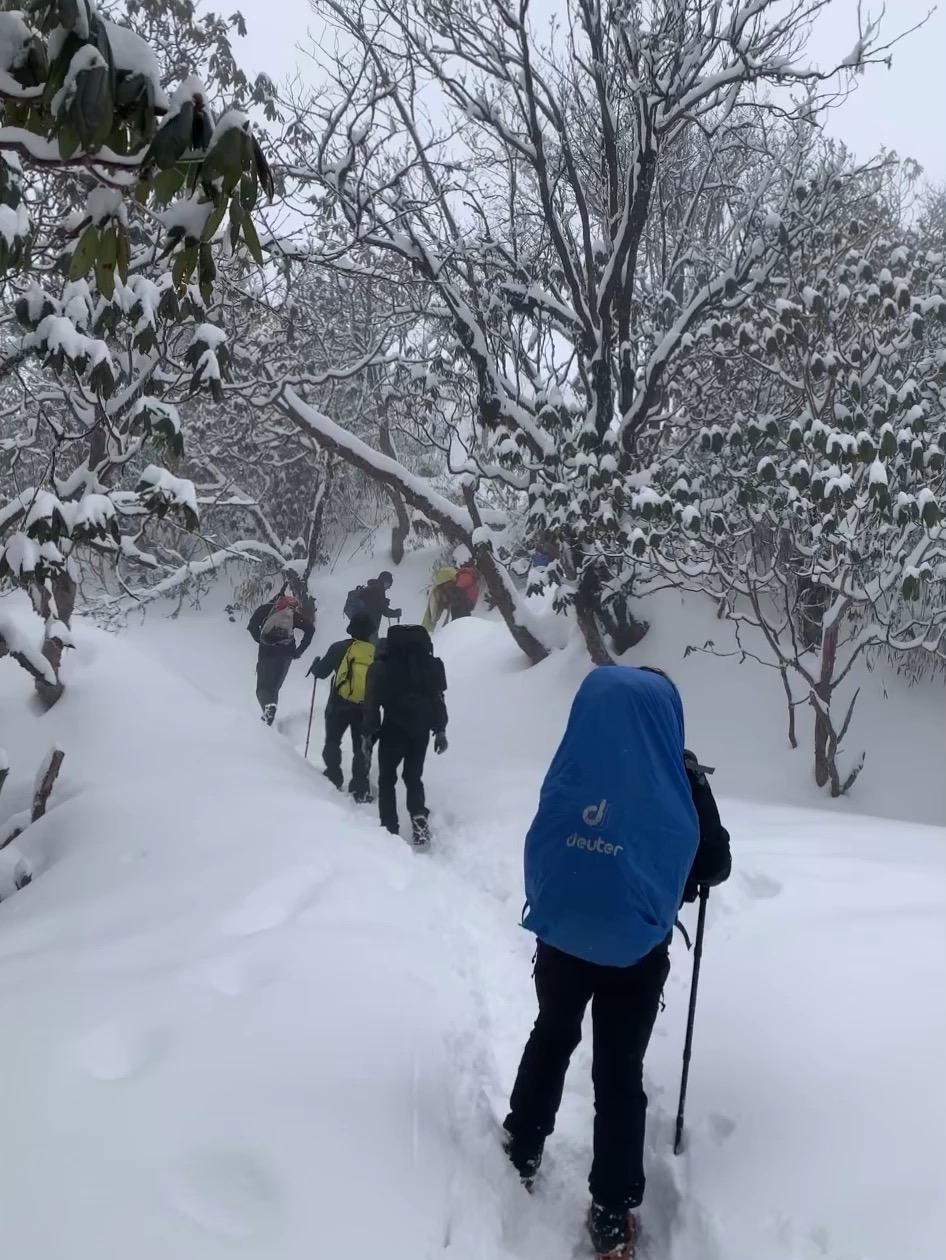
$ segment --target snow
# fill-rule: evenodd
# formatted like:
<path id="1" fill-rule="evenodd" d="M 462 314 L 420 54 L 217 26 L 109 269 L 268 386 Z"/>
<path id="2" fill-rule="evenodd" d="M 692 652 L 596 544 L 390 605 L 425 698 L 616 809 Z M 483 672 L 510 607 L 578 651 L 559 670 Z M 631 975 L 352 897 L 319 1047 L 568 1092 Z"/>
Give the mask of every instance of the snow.
<path id="1" fill-rule="evenodd" d="M 3 810 L 25 808 L 36 768 L 54 743 L 67 754 L 47 815 L 16 841 L 33 869 L 33 884 L 0 903 L 0 1078 L 16 1084 L 4 1093 L 3 1235 L 12 1253 L 70 1260 L 78 1255 L 303 1260 L 359 1253 L 395 1260 L 573 1260 L 584 1205 L 591 1130 L 590 1036 L 575 1055 L 543 1179 L 532 1199 L 521 1193 L 499 1150 L 495 1131 L 534 1012 L 530 938 L 520 930 L 522 838 L 586 659 L 573 645 L 529 670 L 501 624 L 478 614 L 437 633 L 450 684 L 450 750 L 426 771 L 437 842 L 419 858 L 379 830 L 374 812 L 348 804 L 301 757 L 311 692 L 302 662 L 292 669 L 274 731 L 259 723 L 246 617 L 228 621 L 226 583 L 196 615 L 150 618 L 121 638 L 77 625 L 65 699 L 45 716 L 28 708 L 29 678 L 9 663 L 0 668 L 0 744 L 17 751 Z M 946 1224 L 939 1182 L 946 955 L 946 830 L 919 823 L 946 820 L 943 776 L 937 774 L 943 731 L 942 688 L 907 689 L 889 672 L 864 673 L 858 736 L 868 745 L 868 763 L 853 800 L 829 809 L 810 783 L 807 748 L 787 750 L 782 689 L 776 673 L 690 654 L 685 645 L 727 635 L 712 606 L 666 594 L 645 607 L 653 628 L 633 660 L 667 667 L 683 691 L 691 746 L 710 765 L 734 843 L 735 875 L 710 901 L 683 1157 L 669 1154 L 688 990 L 689 960 L 680 942 L 646 1069 L 651 1104 L 644 1225 L 661 1260 L 933 1260 Z M 341 633 L 344 591 L 390 564 L 386 556 L 354 562 L 346 551 L 334 573 L 313 576 L 321 616 L 314 652 Z M 415 552 L 396 571 L 392 601 L 419 616 L 436 557 Z M 319 687 L 313 736 L 317 747 L 326 692 Z M 36 1211 L 56 1186 L 56 1211 Z"/>
<path id="2" fill-rule="evenodd" d="M 195 192 L 189 197 L 180 199 L 171 203 L 166 209 L 158 213 L 157 217 L 166 230 L 182 229 L 186 236 L 196 241 L 200 240 L 207 222 L 214 208 L 213 203 L 208 199 L 202 199 L 201 192 Z"/>
<path id="3" fill-rule="evenodd" d="M 12 249 L 18 241 L 22 242 L 29 234 L 30 224 L 28 212 L 25 204 L 22 200 L 15 210 L 5 203 L 0 203 L 0 233 L 8 249 Z"/>
<path id="4" fill-rule="evenodd" d="M 166 110 L 169 106 L 169 101 L 161 83 L 161 74 L 156 55 L 147 41 L 126 27 L 117 24 L 107 19 L 103 19 L 116 69 L 134 75 L 139 75 L 149 80 L 153 88 L 155 105 L 160 110 Z"/>
<path id="5" fill-rule="evenodd" d="M 146 487 L 171 504 L 188 508 L 192 511 L 195 517 L 199 515 L 195 488 L 190 480 L 176 477 L 166 470 L 155 465 L 148 465 L 140 474 L 140 484 Z"/>
<path id="6" fill-rule="evenodd" d="M 19 575 L 31 574 L 35 569 L 40 557 L 38 544 L 31 537 L 21 532 L 16 532 L 7 538 L 3 551 L 3 559 L 13 573 Z"/>
<path id="7" fill-rule="evenodd" d="M 117 190 L 101 186 L 92 189 L 86 200 L 87 213 L 93 224 L 102 225 L 106 220 L 114 219 L 127 226 L 127 210 L 122 194 Z"/>
<path id="8" fill-rule="evenodd" d="M 216 124 L 209 148 L 212 148 L 222 135 L 228 131 L 233 129 L 245 132 L 249 130 L 251 125 L 249 117 L 243 112 L 236 110 L 228 110 L 222 114 Z"/>
<path id="9" fill-rule="evenodd" d="M 884 463 L 879 459 L 875 459 L 872 463 L 869 472 L 869 484 L 875 485 L 888 486 L 888 481 L 887 472 Z"/>
<path id="10" fill-rule="evenodd" d="M 21 608 L 14 611 L 5 608 L 0 611 L 0 646 L 7 652 L 21 656 L 29 662 L 31 666 L 49 682 L 55 682 L 55 676 L 49 663 L 42 655 L 42 621 Z M 0 946 L 0 957 L 2 957 L 2 946 Z M 14 741 L 9 740 L 12 747 Z M 20 539 L 25 536 L 17 535 Z"/>
<path id="11" fill-rule="evenodd" d="M 24 89 L 9 72 L 19 68 L 24 59 L 25 48 L 32 34 L 20 11 L 2 11 L 0 15 L 0 90 L 3 94 L 22 99 L 41 94 L 42 89 Z"/>
<path id="12" fill-rule="evenodd" d="M 202 343 L 211 349 L 216 349 L 227 342 L 227 335 L 225 330 L 215 325 L 207 323 L 202 323 L 195 327 L 192 344 Z"/>

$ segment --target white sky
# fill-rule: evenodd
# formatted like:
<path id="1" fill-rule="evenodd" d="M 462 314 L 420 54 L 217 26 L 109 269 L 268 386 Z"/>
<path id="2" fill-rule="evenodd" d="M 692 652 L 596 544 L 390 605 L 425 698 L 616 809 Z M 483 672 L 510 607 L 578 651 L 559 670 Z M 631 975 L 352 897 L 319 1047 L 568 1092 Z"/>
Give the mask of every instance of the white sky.
<path id="1" fill-rule="evenodd" d="M 946 182 L 946 2 L 942 2 L 925 27 L 894 48 L 892 68 L 872 67 L 861 79 L 857 92 L 829 120 L 828 129 L 864 159 L 884 147 L 918 159 L 933 182 Z M 318 64 L 299 49 L 313 49 L 306 32 L 320 28 L 307 0 L 239 0 L 238 6 L 247 20 L 248 38 L 236 41 L 236 52 L 244 68 L 281 80 L 298 70 L 303 79 L 315 86 L 319 82 Z M 845 58 L 856 40 L 858 0 L 834 0 L 820 17 L 810 45 L 810 57 L 823 64 Z M 914 25 L 927 13 L 933 0 L 888 0 L 884 29 L 888 36 Z M 880 10 L 880 0 L 862 0 L 865 13 Z M 550 8 L 554 0 L 540 0 L 543 9 Z"/>

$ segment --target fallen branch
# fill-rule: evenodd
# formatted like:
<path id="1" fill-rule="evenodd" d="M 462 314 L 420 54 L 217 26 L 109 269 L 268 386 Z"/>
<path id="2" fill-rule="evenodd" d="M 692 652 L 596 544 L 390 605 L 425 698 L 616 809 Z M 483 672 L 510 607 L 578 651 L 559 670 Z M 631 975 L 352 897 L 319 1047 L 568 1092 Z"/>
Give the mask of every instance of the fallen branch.
<path id="1" fill-rule="evenodd" d="M 49 798 L 61 768 L 65 753 L 60 749 L 56 748 L 49 754 L 37 778 L 37 783 L 34 793 L 31 814 L 31 822 L 36 822 L 45 814 Z"/>

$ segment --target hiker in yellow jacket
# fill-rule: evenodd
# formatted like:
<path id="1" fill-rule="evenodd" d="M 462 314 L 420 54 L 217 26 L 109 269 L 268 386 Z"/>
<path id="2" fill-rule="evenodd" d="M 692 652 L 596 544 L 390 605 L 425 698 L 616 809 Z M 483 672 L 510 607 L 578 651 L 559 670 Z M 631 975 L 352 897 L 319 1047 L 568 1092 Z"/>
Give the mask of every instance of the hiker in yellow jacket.
<path id="1" fill-rule="evenodd" d="M 476 573 L 472 562 L 468 561 L 460 566 L 443 566 L 434 576 L 427 608 L 422 623 L 430 633 L 436 626 L 446 611 L 449 620 L 471 615 L 478 598 L 479 590 Z"/>
<path id="2" fill-rule="evenodd" d="M 308 672 L 314 679 L 331 678 L 331 690 L 325 713 L 324 775 L 341 791 L 345 787 L 342 766 L 341 740 L 350 729 L 352 742 L 352 772 L 348 790 L 360 804 L 371 801 L 368 777 L 368 763 L 365 755 L 363 719 L 367 672 L 375 657 L 375 647 L 371 640 L 374 629 L 371 615 L 357 612 L 351 619 L 348 629 L 349 638 L 332 644 L 323 656 L 316 658 Z"/>

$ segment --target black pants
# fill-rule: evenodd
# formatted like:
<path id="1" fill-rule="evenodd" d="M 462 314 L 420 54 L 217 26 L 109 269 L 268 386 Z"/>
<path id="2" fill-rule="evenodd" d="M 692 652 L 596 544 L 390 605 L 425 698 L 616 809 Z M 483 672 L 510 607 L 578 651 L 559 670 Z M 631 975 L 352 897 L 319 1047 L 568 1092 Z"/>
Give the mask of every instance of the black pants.
<path id="1" fill-rule="evenodd" d="M 417 734 L 389 724 L 382 723 L 378 743 L 378 797 L 381 824 L 394 834 L 398 832 L 399 826 L 396 793 L 397 776 L 400 768 L 406 791 L 408 813 L 411 818 L 427 816 L 426 802 L 422 776 L 430 736 L 429 732 Z"/>
<path id="2" fill-rule="evenodd" d="M 259 654 L 257 666 L 257 686 L 256 693 L 261 709 L 265 709 L 269 705 L 277 705 L 279 692 L 287 676 L 294 657 L 293 652 L 267 651 Z"/>
<path id="3" fill-rule="evenodd" d="M 367 765 L 362 744 L 363 724 L 362 706 L 335 699 L 326 709 L 325 722 L 325 740 L 323 754 L 326 775 L 340 790 L 344 783 L 342 764 L 341 742 L 346 732 L 351 731 L 352 749 L 352 771 L 349 790 L 357 796 L 367 796 L 369 790 Z"/>
<path id="4" fill-rule="evenodd" d="M 584 1011 L 591 1000 L 593 1025 L 594 1157 L 589 1182 L 592 1200 L 608 1208 L 621 1211 L 640 1205 L 644 1190 L 643 1155 L 647 1098 L 643 1086 L 643 1062 L 670 966 L 666 943 L 627 969 L 598 965 L 571 956 L 539 942 L 534 976 L 540 1012 L 524 1051 L 504 1124 L 512 1139 L 510 1154 L 515 1164 L 540 1150 L 544 1141 L 553 1131 L 570 1057 L 580 1041 Z"/>

